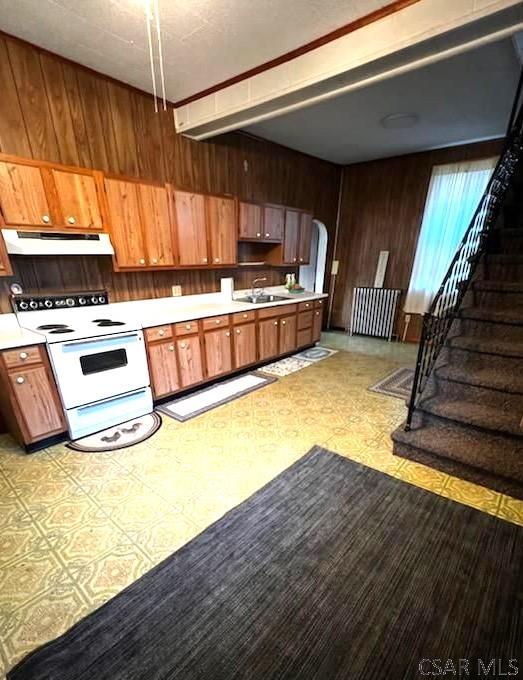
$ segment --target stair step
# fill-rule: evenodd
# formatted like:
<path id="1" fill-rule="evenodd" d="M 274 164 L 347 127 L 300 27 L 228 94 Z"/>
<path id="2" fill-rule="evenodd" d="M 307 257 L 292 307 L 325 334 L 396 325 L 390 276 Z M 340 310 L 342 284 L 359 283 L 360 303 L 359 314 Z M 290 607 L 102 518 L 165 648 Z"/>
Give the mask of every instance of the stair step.
<path id="1" fill-rule="evenodd" d="M 484 278 L 511 281 L 520 281 L 523 277 L 523 255 L 511 253 L 495 254 L 489 252 L 483 259 L 482 264 L 482 269 L 484 273 Z"/>
<path id="2" fill-rule="evenodd" d="M 495 280 L 488 280 L 481 279 L 473 281 L 472 286 L 473 289 L 479 291 L 497 292 L 506 293 L 523 293 L 523 282 L 511 282 Z"/>
<path id="3" fill-rule="evenodd" d="M 484 307 L 466 307 L 459 311 L 460 318 L 506 325 L 513 325 L 518 326 L 523 325 L 523 308 L 503 309 Z"/>
<path id="4" fill-rule="evenodd" d="M 523 395 L 523 374 L 517 374 L 510 370 L 502 371 L 489 368 L 470 370 L 458 365 L 449 364 L 435 369 L 435 373 L 438 379 L 445 380 L 471 386 Z"/>
<path id="5" fill-rule="evenodd" d="M 523 440 L 471 429 L 456 423 L 450 428 L 447 421 L 434 417 L 427 423 L 417 411 L 414 415 L 411 431 L 404 432 L 404 423 L 392 433 L 395 454 L 427 464 L 464 479 L 496 489 L 523 499 Z"/>
<path id="6" fill-rule="evenodd" d="M 448 344 L 453 347 L 466 351 L 516 358 L 523 358 L 523 342 L 513 341 L 502 341 L 495 338 L 463 336 L 454 336 L 448 340 Z"/>
<path id="7" fill-rule="evenodd" d="M 520 425 L 522 413 L 505 412 L 498 408 L 463 400 L 447 400 L 436 396 L 421 401 L 419 405 L 420 410 L 438 417 L 473 427 L 523 438 L 523 430 Z"/>

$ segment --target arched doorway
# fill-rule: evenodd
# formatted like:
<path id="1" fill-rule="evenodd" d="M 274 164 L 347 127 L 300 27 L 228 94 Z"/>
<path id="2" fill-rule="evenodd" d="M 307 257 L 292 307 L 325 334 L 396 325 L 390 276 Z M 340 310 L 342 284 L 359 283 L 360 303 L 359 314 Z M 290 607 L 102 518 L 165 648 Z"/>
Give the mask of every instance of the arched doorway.
<path id="1" fill-rule="evenodd" d="M 326 227 L 321 221 L 314 219 L 312 232 L 310 264 L 299 267 L 299 280 L 301 285 L 307 290 L 319 293 L 323 292 L 327 253 L 328 234 Z"/>

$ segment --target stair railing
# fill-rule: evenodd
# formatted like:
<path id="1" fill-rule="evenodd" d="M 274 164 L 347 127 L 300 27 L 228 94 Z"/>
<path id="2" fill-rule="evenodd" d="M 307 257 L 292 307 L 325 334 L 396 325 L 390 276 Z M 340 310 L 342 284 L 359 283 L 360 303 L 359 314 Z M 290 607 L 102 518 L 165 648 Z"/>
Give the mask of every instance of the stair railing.
<path id="1" fill-rule="evenodd" d="M 444 344 L 452 324 L 456 318 L 465 294 L 469 287 L 478 264 L 485 252 L 489 234 L 496 222 L 504 202 L 517 165 L 523 155 L 523 105 L 522 105 L 506 138 L 504 147 L 490 180 L 474 214 L 469 226 L 456 252 L 440 287 L 423 319 L 421 335 L 412 389 L 409 402 L 405 430 L 410 430 L 413 414 L 433 369 L 437 358 Z"/>

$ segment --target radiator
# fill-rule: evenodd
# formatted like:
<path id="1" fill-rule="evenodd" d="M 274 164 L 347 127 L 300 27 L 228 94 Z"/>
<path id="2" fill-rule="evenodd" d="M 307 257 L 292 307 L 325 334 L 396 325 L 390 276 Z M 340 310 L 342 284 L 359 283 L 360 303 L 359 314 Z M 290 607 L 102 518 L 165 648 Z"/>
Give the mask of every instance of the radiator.
<path id="1" fill-rule="evenodd" d="M 356 287 L 353 292 L 353 296 L 350 329 L 350 335 L 359 334 L 378 337 L 383 337 L 391 340 L 393 332 L 398 300 L 402 291 L 398 289 L 394 289 L 363 287 Z"/>

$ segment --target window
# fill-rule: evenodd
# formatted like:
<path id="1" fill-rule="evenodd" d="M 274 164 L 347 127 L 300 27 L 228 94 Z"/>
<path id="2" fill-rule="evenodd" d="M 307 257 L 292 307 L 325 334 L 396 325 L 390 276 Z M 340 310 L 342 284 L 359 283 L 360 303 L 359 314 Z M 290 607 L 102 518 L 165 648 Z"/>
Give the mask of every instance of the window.
<path id="1" fill-rule="evenodd" d="M 410 282 L 404 309 L 406 313 L 422 314 L 426 311 L 439 288 L 457 249 L 468 227 L 487 185 L 496 163 L 496 157 L 482 160 L 445 165 L 434 166 L 431 178 Z"/>

